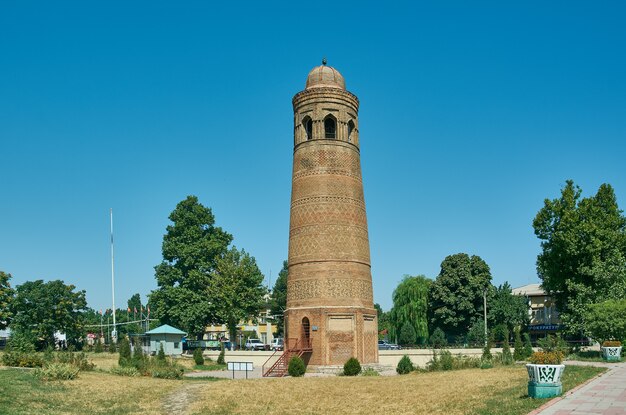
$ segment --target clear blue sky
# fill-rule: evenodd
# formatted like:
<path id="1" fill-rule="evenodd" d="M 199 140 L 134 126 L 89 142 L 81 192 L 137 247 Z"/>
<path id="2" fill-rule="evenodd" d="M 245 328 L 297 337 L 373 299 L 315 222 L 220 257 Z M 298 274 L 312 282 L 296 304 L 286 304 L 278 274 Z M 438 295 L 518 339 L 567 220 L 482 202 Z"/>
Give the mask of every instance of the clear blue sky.
<path id="1" fill-rule="evenodd" d="M 404 274 L 436 276 L 444 256 L 460 252 L 481 256 L 490 266 L 495 285 L 508 281 L 514 286 L 538 281 L 534 264 L 540 247 L 531 224 L 545 197 L 556 198 L 566 179 L 574 179 L 588 197 L 605 181 L 614 186 L 622 209 L 626 204 L 626 7 L 623 2 L 532 1 L 528 2 L 390 2 L 315 3 L 307 2 L 37 2 L 6 0 L 0 2 L 0 269 L 13 274 L 13 286 L 33 279 L 61 279 L 87 291 L 88 304 L 97 309 L 110 307 L 109 207 L 114 209 L 117 304 L 123 306 L 135 291 L 145 295 L 156 286 L 153 267 L 161 261 L 161 244 L 170 211 L 190 193 L 213 210 L 218 224 L 234 235 L 234 244 L 254 255 L 265 276 L 274 280 L 287 254 L 293 136 L 292 96 L 304 88 L 307 73 L 324 58 L 345 76 L 348 89 L 360 98 L 361 153 L 370 237 L 375 302 L 389 309 L 393 290 Z"/>

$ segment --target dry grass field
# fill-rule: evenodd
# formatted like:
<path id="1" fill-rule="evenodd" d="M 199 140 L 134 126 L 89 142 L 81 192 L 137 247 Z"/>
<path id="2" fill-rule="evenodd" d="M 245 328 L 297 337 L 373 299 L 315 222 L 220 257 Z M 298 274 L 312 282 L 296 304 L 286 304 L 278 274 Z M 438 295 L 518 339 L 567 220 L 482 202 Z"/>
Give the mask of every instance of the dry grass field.
<path id="1" fill-rule="evenodd" d="M 370 414 L 376 411 L 387 414 L 505 414 L 510 415 L 525 414 L 544 402 L 526 397 L 527 374 L 524 366 L 498 367 L 488 370 L 472 369 L 446 372 L 422 373 L 388 377 L 318 377 L 212 381 L 204 379 L 192 380 L 168 380 L 145 377 L 119 377 L 106 372 L 117 365 L 117 354 L 89 354 L 89 357 L 97 366 L 94 372 L 81 372 L 78 379 L 61 382 L 45 382 L 36 380 L 28 370 L 0 368 L 0 414 L 129 414 L 133 413 L 162 414 L 182 413 L 191 414 Z M 566 390 L 599 373 L 604 369 L 571 366 L 566 369 L 563 381 Z M 185 361 L 185 366 L 192 367 L 193 361 Z"/>
<path id="2" fill-rule="evenodd" d="M 528 376 L 523 365 L 485 370 L 477 369 L 430 373 L 414 373 L 404 376 L 382 377 L 343 377 L 309 378 L 216 382 L 206 386 L 189 408 L 192 414 L 352 414 L 371 414 L 377 412 L 388 414 L 443 414 L 450 415 L 473 414 L 525 414 L 545 401 L 529 399 L 526 395 Z M 564 381 L 564 390 L 569 389 L 579 383 L 600 373 L 604 369 L 568 367 L 569 375 Z"/>

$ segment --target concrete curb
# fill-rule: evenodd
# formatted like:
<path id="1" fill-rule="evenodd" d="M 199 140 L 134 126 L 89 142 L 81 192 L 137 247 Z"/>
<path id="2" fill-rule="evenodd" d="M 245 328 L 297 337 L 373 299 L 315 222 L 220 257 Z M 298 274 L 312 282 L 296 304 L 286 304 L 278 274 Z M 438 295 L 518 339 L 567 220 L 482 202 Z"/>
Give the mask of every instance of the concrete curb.
<path id="1" fill-rule="evenodd" d="M 566 392 L 562 395 L 551 400 L 547 402 L 538 408 L 528 413 L 527 415 L 535 415 L 540 414 L 540 412 L 552 406 L 563 399 L 572 394 L 593 381 L 599 378 L 608 374 L 613 368 L 607 367 L 608 370 L 593 377 L 571 389 Z M 605 367 L 603 366 L 596 366 L 599 367 Z"/>

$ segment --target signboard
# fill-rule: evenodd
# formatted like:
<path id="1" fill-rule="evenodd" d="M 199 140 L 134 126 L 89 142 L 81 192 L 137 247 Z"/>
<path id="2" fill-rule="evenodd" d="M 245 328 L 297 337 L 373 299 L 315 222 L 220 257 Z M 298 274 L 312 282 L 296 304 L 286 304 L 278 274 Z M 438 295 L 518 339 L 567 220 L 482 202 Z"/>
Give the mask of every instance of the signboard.
<path id="1" fill-rule="evenodd" d="M 227 362 L 227 369 L 232 371 L 233 379 L 235 378 L 235 371 L 245 371 L 246 375 L 246 380 L 248 377 L 248 372 L 253 370 L 253 362 Z"/>
<path id="2" fill-rule="evenodd" d="M 237 371 L 252 371 L 253 369 L 253 362 L 227 362 L 227 366 L 228 370 Z"/>
<path id="3" fill-rule="evenodd" d="M 540 331 L 556 331 L 561 329 L 561 325 L 548 325 L 542 324 L 544 325 L 532 325 L 528 326 L 529 330 Z"/>

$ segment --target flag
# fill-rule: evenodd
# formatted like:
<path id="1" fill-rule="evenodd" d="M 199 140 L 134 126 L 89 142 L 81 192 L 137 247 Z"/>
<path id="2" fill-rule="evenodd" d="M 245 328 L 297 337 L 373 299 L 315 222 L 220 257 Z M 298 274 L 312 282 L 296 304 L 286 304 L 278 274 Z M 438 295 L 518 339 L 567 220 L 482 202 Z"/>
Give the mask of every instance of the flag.
<path id="1" fill-rule="evenodd" d="M 134 312 L 136 315 L 137 311 L 136 307 L 134 307 L 134 308 Z"/>
<path id="2" fill-rule="evenodd" d="M 148 304 L 147 309 L 148 315 L 150 312 L 150 308 Z"/>
<path id="3" fill-rule="evenodd" d="M 128 307 L 127 312 L 130 313 L 131 311 L 130 307 Z"/>

